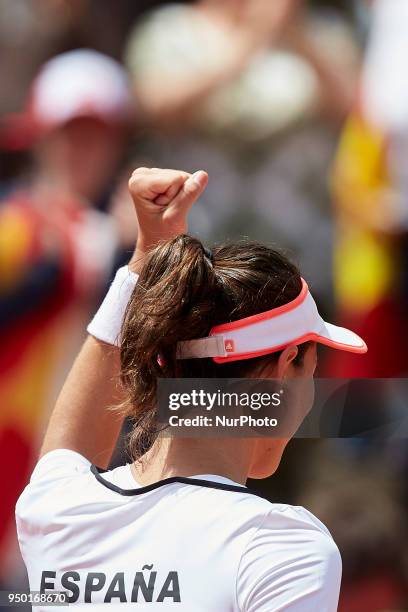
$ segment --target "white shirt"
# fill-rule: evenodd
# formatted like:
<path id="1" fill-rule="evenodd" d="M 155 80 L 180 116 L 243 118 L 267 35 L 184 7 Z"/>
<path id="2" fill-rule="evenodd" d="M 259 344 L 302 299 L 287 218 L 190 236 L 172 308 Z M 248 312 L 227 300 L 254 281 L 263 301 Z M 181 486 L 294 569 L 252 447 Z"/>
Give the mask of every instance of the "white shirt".
<path id="1" fill-rule="evenodd" d="M 136 484 L 128 465 L 100 473 L 82 456 L 74 451 L 59 449 L 48 453 L 40 459 L 16 506 L 17 529 L 21 552 L 27 567 L 31 591 L 66 591 L 75 605 L 89 608 L 88 600 L 100 610 L 121 610 L 131 606 L 136 610 L 175 610 L 185 612 L 334 612 L 337 608 L 341 571 L 340 554 L 326 527 L 303 507 L 272 503 L 224 477 L 213 475 L 196 476 L 186 479 L 170 479 L 145 487 Z M 62 609 L 47 605 L 44 612 Z"/>

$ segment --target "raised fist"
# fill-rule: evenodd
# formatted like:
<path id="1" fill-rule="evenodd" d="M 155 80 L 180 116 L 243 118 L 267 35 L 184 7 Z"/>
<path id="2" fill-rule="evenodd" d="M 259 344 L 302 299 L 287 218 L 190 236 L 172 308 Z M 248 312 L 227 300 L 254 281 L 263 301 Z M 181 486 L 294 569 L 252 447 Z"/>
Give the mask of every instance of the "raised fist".
<path id="1" fill-rule="evenodd" d="M 187 218 L 189 210 L 193 204 L 203 192 L 208 182 L 207 172 L 199 171 L 192 175 L 186 172 L 175 170 L 151 168 L 139 168 L 133 172 L 129 182 L 129 188 L 134 204 L 138 220 L 139 230 L 139 248 L 149 248 L 159 241 L 169 239 L 187 231 Z"/>

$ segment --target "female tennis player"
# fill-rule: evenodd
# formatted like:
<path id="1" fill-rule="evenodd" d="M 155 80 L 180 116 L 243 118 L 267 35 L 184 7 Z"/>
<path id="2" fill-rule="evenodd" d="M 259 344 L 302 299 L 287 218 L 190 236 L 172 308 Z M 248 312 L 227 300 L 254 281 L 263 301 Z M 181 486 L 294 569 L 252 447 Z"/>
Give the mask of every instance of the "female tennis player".
<path id="1" fill-rule="evenodd" d="M 230 439 L 162 437 L 155 434 L 156 388 L 158 377 L 246 377 L 312 380 L 315 368 L 317 341 L 346 351 L 365 352 L 365 343 L 350 331 L 325 323 L 296 267 L 276 251 L 257 243 L 231 243 L 209 251 L 196 239 L 186 235 L 188 210 L 206 187 L 208 174 L 141 168 L 134 172 L 129 183 L 139 226 L 138 242 L 129 266 L 119 270 L 102 305 L 88 328 L 89 335 L 62 389 L 46 433 L 39 461 L 16 506 L 19 543 L 28 573 L 36 610 L 44 610 L 64 592 L 70 605 L 92 604 L 102 610 L 109 604 L 119 611 L 126 607 L 143 610 L 181 610 L 187 612 L 279 611 L 296 612 L 331 612 L 337 609 L 341 572 L 341 556 L 326 527 L 306 509 L 264 500 L 245 486 L 246 478 L 264 478 L 277 470 L 287 439 L 234 437 Z M 106 472 L 123 418 L 110 407 L 122 403 L 135 424 L 129 441 L 134 462 Z M 311 401 L 300 396 L 292 399 L 300 405 Z"/>

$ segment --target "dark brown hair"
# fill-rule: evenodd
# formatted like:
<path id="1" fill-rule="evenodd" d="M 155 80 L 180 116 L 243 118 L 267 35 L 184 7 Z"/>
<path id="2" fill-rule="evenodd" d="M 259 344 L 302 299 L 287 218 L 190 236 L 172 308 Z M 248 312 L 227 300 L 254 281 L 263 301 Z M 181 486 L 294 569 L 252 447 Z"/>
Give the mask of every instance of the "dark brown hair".
<path id="1" fill-rule="evenodd" d="M 148 450 L 155 438 L 155 423 L 157 379 L 161 377 L 222 378 L 238 378 L 247 375 L 262 363 L 278 359 L 276 354 L 217 365 L 211 358 L 203 359 L 176 360 L 177 341 L 206 337 L 213 326 L 233 321 L 280 306 L 293 300 L 301 292 L 301 278 L 298 268 L 278 251 L 255 242 L 238 242 L 222 244 L 213 249 L 211 256 L 199 240 L 188 235 L 181 235 L 158 246 L 149 254 L 129 303 L 122 331 L 121 358 L 121 380 L 128 397 L 126 411 L 135 423 L 129 441 L 129 450 L 134 460 Z M 307 346 L 302 345 L 296 362 L 300 362 Z M 160 366 L 157 360 L 159 354 L 163 359 L 164 365 Z"/>

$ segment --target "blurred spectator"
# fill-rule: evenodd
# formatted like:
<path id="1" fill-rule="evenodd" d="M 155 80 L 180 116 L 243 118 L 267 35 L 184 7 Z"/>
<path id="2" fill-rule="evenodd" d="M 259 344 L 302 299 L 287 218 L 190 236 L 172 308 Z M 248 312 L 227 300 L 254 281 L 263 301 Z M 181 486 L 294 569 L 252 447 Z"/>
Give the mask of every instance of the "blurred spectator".
<path id="1" fill-rule="evenodd" d="M 227 0 L 221 4 L 212 0 L 201 0 L 191 5 L 183 5 L 179 3 L 170 3 L 148 14 L 132 33 L 127 47 L 126 62 L 132 74 L 139 99 L 148 117 L 152 117 L 156 122 L 182 125 L 201 114 L 209 98 L 232 81 L 236 80 L 246 68 L 257 51 L 266 47 L 273 36 L 278 34 L 293 12 L 299 0 L 277 0 L 273 5 L 263 0 Z"/>
<path id="2" fill-rule="evenodd" d="M 116 225 L 111 218 L 94 207 L 114 174 L 121 159 L 131 114 L 129 89 L 125 72 L 115 61 L 94 51 L 76 50 L 54 58 L 43 66 L 33 84 L 25 113 L 9 117 L 2 132 L 3 144 L 12 147 L 31 147 L 34 161 L 31 175 L 0 203 L 0 322 L 2 337 L 2 349 L 0 359 L 0 461 L 4 464 L 13 456 L 13 468 L 3 482 L 0 524 L 0 548 L 3 552 L 13 521 L 14 503 L 26 480 L 36 453 L 40 429 L 59 379 L 84 333 L 85 325 L 95 301 L 112 271 L 113 258 L 118 242 Z M 6 569 L 6 555 L 2 554 L 0 572 Z"/>
<path id="3" fill-rule="evenodd" d="M 146 15 L 136 26 L 128 42 L 126 53 L 126 63 L 132 75 L 138 99 L 148 118 L 165 125 L 182 129 L 192 122 L 213 130 L 228 127 L 244 130 L 246 139 L 256 140 L 288 125 L 305 113 L 310 113 L 315 107 L 319 97 L 328 111 L 345 114 L 353 92 L 353 75 L 350 69 L 350 45 L 344 45 L 333 18 L 325 20 L 324 27 L 305 27 L 305 16 L 301 10 L 303 0 L 227 0 L 222 3 L 211 0 L 201 0 L 191 5 L 170 3 Z M 317 38 L 321 40 L 317 47 L 313 41 Z"/>
<path id="4" fill-rule="evenodd" d="M 317 292 L 329 302 L 331 291 L 332 222 L 326 177 L 335 147 L 339 122 L 347 112 L 353 98 L 359 55 L 350 27 L 338 13 L 331 11 L 310 12 L 300 0 L 231 0 L 221 3 L 210 0 L 201 0 L 191 5 L 171 3 L 147 13 L 136 25 L 126 47 L 125 59 L 150 130 L 146 133 L 146 149 L 156 165 L 184 167 L 191 171 L 202 165 L 208 170 L 211 180 L 201 205 L 193 208 L 191 222 L 192 230 L 206 240 L 245 235 L 255 236 L 259 239 L 283 244 L 302 260 L 302 268 Z"/>

